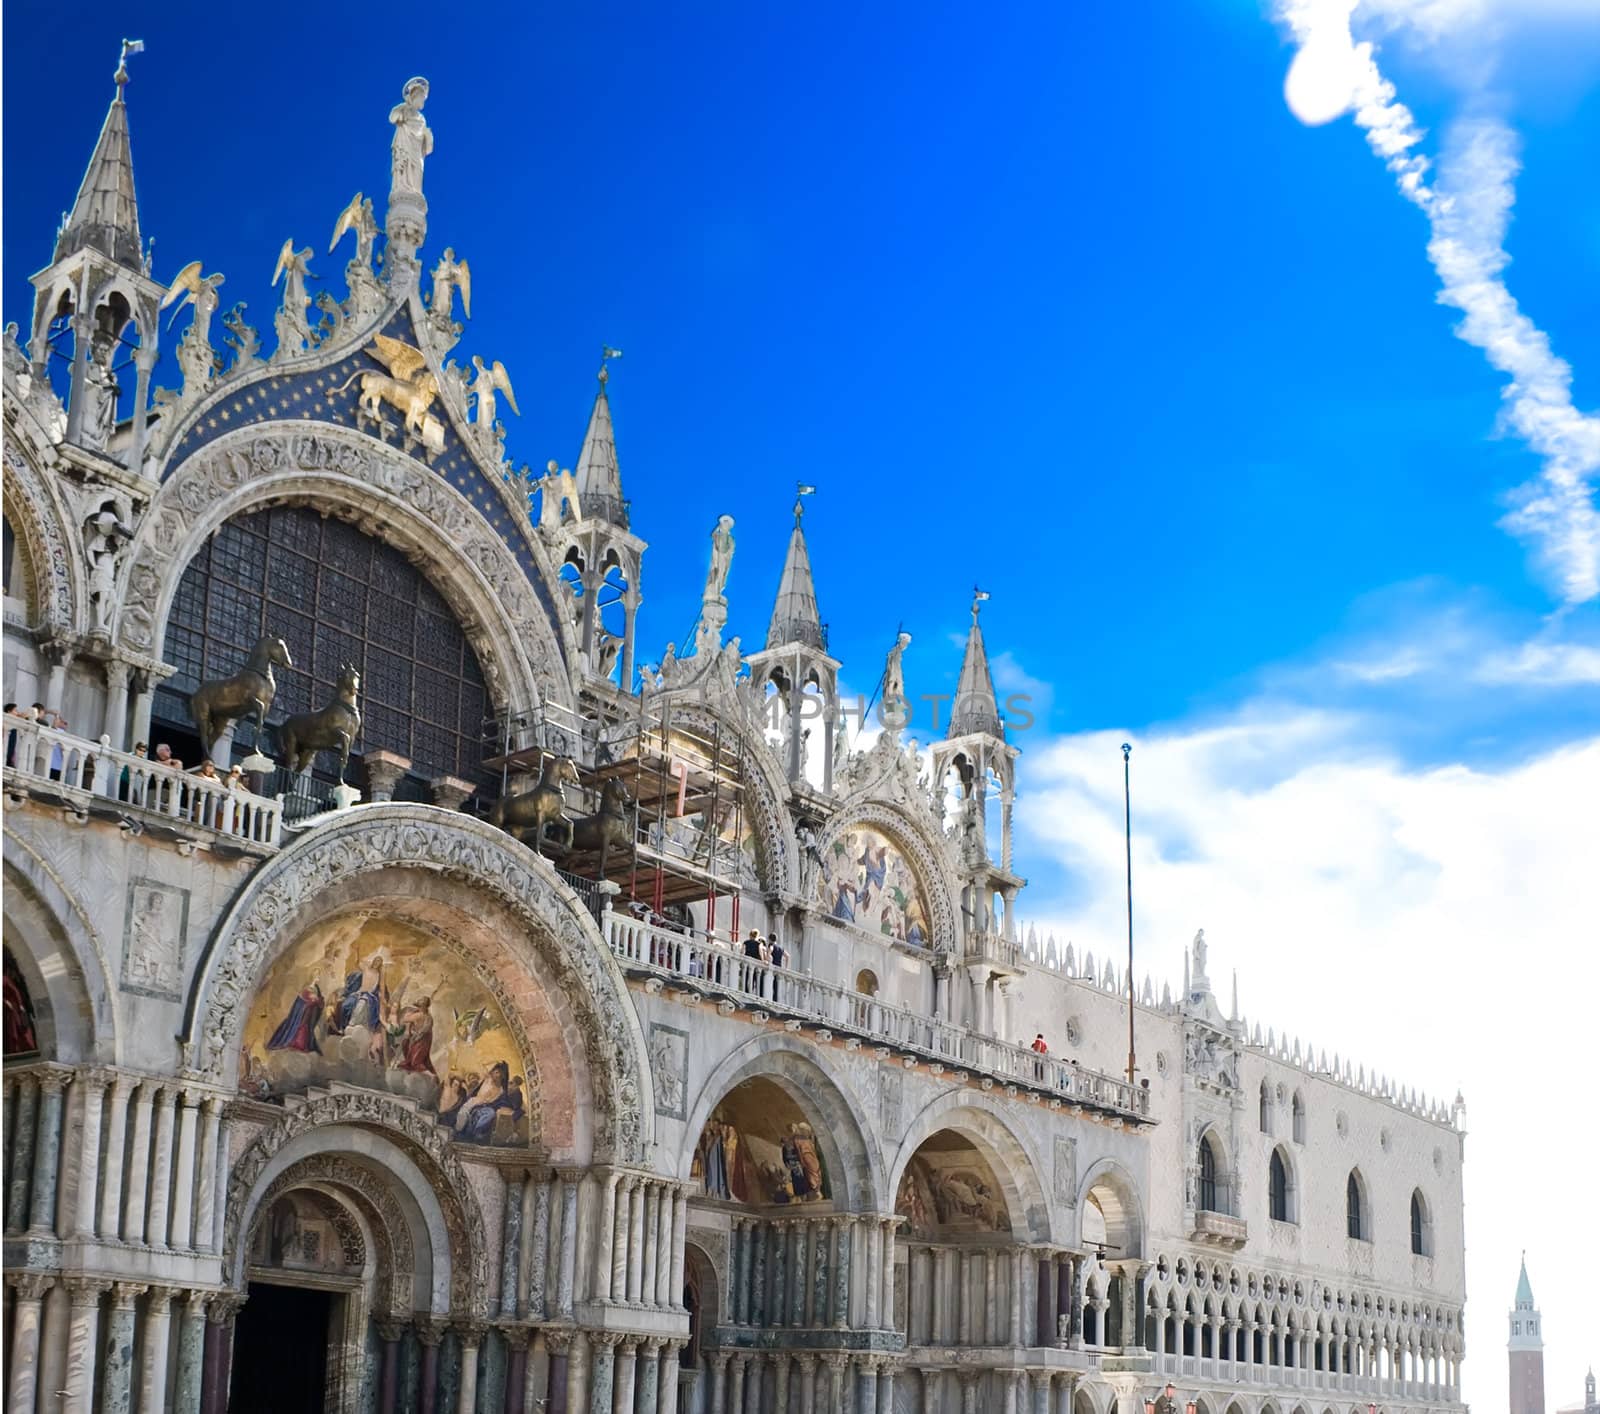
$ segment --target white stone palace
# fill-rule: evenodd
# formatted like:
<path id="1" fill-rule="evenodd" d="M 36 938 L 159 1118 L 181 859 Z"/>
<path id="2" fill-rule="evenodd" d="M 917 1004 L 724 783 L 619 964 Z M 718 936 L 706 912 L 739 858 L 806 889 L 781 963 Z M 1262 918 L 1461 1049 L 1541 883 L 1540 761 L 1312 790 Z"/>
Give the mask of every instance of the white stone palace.
<path id="1" fill-rule="evenodd" d="M 620 477 L 605 363 L 574 469 L 535 474 L 505 459 L 513 378 L 463 335 L 473 296 L 468 261 L 430 248 L 424 169 L 461 149 L 430 130 L 420 78 L 368 136 L 390 146 L 390 191 L 329 213 L 332 254 L 306 231 L 261 252 L 281 301 L 265 343 L 207 262 L 153 266 L 134 195 L 126 53 L 87 173 L 38 275 L 31 327 L 4 336 L 4 888 L 5 1408 L 13 1414 L 342 1410 L 416 1414 L 1129 1414 L 1167 1396 L 1207 1414 L 1461 1410 L 1463 1113 L 1220 1006 L 1198 936 L 1181 991 L 1128 977 L 1117 937 L 1060 945 L 1017 924 L 1011 820 L 1019 758 L 994 695 L 976 599 L 954 709 L 929 747 L 910 740 L 899 636 L 880 678 L 881 732 L 843 711 L 798 502 L 769 630 L 754 652 L 726 634 L 735 520 L 709 506 L 710 562 L 693 639 L 655 651 L 635 640 L 644 551 Z M 156 354 L 179 310 L 171 365 Z"/>

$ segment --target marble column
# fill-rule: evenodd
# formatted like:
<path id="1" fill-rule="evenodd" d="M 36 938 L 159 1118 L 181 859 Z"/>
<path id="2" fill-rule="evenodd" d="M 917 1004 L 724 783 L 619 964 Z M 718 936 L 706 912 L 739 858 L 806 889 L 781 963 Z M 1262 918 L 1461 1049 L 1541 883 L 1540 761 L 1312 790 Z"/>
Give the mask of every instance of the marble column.
<path id="1" fill-rule="evenodd" d="M 865 1324 L 870 1330 L 880 1325 L 881 1247 L 882 1232 L 879 1220 L 869 1219 L 866 1225 L 866 1245 L 864 1254 Z"/>
<path id="2" fill-rule="evenodd" d="M 380 1343 L 377 1414 L 397 1414 L 399 1393 L 399 1362 L 400 1344 L 404 1331 L 402 1323 L 389 1319 L 380 1319 L 374 1322 Z"/>
<path id="3" fill-rule="evenodd" d="M 461 1351 L 459 1388 L 455 1414 L 476 1414 L 477 1377 L 478 1373 L 478 1354 L 483 1338 L 482 1327 L 470 1324 L 457 1327 Z"/>
<path id="4" fill-rule="evenodd" d="M 1013 1369 L 1000 1372 L 999 1377 L 1002 1383 L 1003 1399 L 1002 1408 L 1004 1414 L 1019 1414 L 1018 1407 L 1018 1372 Z"/>
<path id="5" fill-rule="evenodd" d="M 958 1343 L 966 1347 L 974 1344 L 974 1313 L 971 1292 L 970 1253 L 962 1249 L 957 1256 L 957 1274 L 956 1311 L 958 1326 Z"/>
<path id="6" fill-rule="evenodd" d="M 817 1357 L 812 1354 L 802 1354 L 795 1357 L 799 1370 L 799 1397 L 801 1414 L 818 1414 L 816 1403 L 816 1373 Z"/>
<path id="7" fill-rule="evenodd" d="M 710 1353 L 708 1358 L 711 1379 L 709 1400 L 710 1414 L 726 1414 L 728 1381 L 731 1377 L 728 1372 L 729 1357 L 726 1353 L 715 1351 Z"/>
<path id="8" fill-rule="evenodd" d="M 175 1189 L 172 1204 L 170 1227 L 170 1244 L 174 1249 L 189 1250 L 195 1246 L 193 1207 L 196 1173 L 196 1145 L 199 1107 L 202 1097 L 193 1089 L 186 1089 L 180 1095 L 181 1111 L 179 1116 Z"/>
<path id="9" fill-rule="evenodd" d="M 203 1362 L 201 1414 L 226 1414 L 229 1399 L 234 1322 L 244 1298 L 230 1293 L 213 1294 L 208 1304 Z"/>
<path id="10" fill-rule="evenodd" d="M 110 1075 L 103 1071 L 89 1071 L 80 1075 L 75 1085 L 82 1087 L 77 1141 L 74 1147 L 77 1167 L 77 1188 L 71 1226 L 71 1237 L 88 1242 L 95 1237 L 100 1184 L 100 1142 L 106 1090 Z"/>
<path id="11" fill-rule="evenodd" d="M 643 1263 L 643 1247 L 646 1188 L 643 1179 L 636 1179 L 632 1195 L 628 1244 L 627 1302 L 635 1305 L 639 1303 L 642 1287 Z"/>
<path id="12" fill-rule="evenodd" d="M 418 1414 L 437 1414 L 439 1367 L 439 1351 L 445 1331 L 442 1321 L 430 1318 L 419 1318 L 416 1324 L 416 1333 L 421 1352 L 418 1371 L 417 1406 Z"/>
<path id="13" fill-rule="evenodd" d="M 185 1295 L 179 1320 L 177 1358 L 172 1401 L 173 1414 L 199 1414 L 202 1398 L 206 1325 L 205 1306 L 207 1293 L 191 1289 Z M 140 1408 L 161 1409 L 162 1404 L 146 1402 Z M 153 1373 L 147 1368 L 146 1379 L 154 1379 Z M 166 1372 L 164 1364 L 159 1377 L 164 1380 Z"/>
<path id="14" fill-rule="evenodd" d="M 680 1353 L 683 1346 L 678 1342 L 667 1342 L 660 1353 L 657 1403 L 654 1412 L 641 1401 L 640 1414 L 677 1414 L 679 1398 L 679 1373 L 681 1366 Z"/>
<path id="15" fill-rule="evenodd" d="M 1069 1325 L 1068 1348 L 1079 1349 L 1082 1345 L 1083 1319 L 1083 1298 L 1082 1257 L 1075 1256 L 1071 1259 L 1072 1269 L 1071 1306 L 1069 1316 Z"/>
<path id="16" fill-rule="evenodd" d="M 534 1193 L 533 1233 L 527 1277 L 528 1311 L 531 1320 L 542 1321 L 546 1316 L 546 1276 L 549 1258 L 551 1182 L 548 1177 L 541 1177 L 536 1181 Z"/>
<path id="17" fill-rule="evenodd" d="M 1025 1254 L 1021 1246 L 1012 1250 L 1012 1264 L 1010 1303 L 1010 1343 L 1015 1347 L 1023 1344 L 1024 1309 L 1024 1286 Z"/>
<path id="18" fill-rule="evenodd" d="M 177 1088 L 169 1084 L 162 1087 L 156 1099 L 149 1197 L 144 1240 L 152 1247 L 165 1247 L 167 1240 L 167 1223 L 170 1198 L 174 1124 Z"/>
<path id="19" fill-rule="evenodd" d="M 611 1248 L 611 1264 L 609 1288 L 609 1299 L 619 1303 L 626 1302 L 627 1296 L 629 1234 L 631 1230 L 631 1213 L 636 1181 L 632 1175 L 620 1175 L 615 1193 L 613 1226 L 614 1232 Z"/>
<path id="20" fill-rule="evenodd" d="M 748 1320 L 751 1325 L 763 1326 L 767 1323 L 766 1262 L 767 1244 L 770 1233 L 768 1225 L 763 1222 L 752 1225 L 749 1236 L 751 1247 Z"/>
<path id="21" fill-rule="evenodd" d="M 828 1368 L 828 1384 L 829 1390 L 826 1408 L 829 1414 L 836 1414 L 844 1409 L 843 1398 L 844 1376 L 848 1357 L 842 1354 L 830 1354 L 822 1357 Z"/>
<path id="22" fill-rule="evenodd" d="M 788 1258 L 789 1288 L 787 1315 L 790 1326 L 801 1327 L 806 1324 L 806 1298 L 808 1286 L 806 1264 L 807 1238 L 810 1223 L 803 1221 L 794 1221 L 789 1226 L 789 1254 Z"/>
<path id="23" fill-rule="evenodd" d="M 1065 1344 L 1060 1333 L 1062 1321 L 1066 1321 L 1070 1326 L 1073 1283 L 1077 1260 L 1075 1256 L 1063 1253 L 1058 1263 L 1057 1274 L 1056 1328 L 1051 1344 Z"/>
<path id="24" fill-rule="evenodd" d="M 14 1115 L 9 1115 L 13 1128 L 11 1151 L 8 1155 L 9 1167 L 6 1200 L 5 1229 L 7 1233 L 20 1232 L 29 1218 L 29 1185 L 32 1173 L 40 1090 L 34 1075 L 24 1075 L 7 1101 L 7 1111 L 15 1110 Z"/>
<path id="25" fill-rule="evenodd" d="M 609 1407 L 609 1414 L 634 1414 L 638 1357 L 638 1340 L 634 1337 L 625 1337 L 619 1342 L 614 1364 L 612 1401 Z"/>
<path id="26" fill-rule="evenodd" d="M 596 1300 L 607 1301 L 612 1299 L 615 1285 L 613 1270 L 615 1246 L 615 1229 L 618 1189 L 621 1176 L 614 1172 L 605 1174 L 601 1182 L 601 1207 L 597 1225 L 593 1288 Z"/>
<path id="27" fill-rule="evenodd" d="M 573 1315 L 575 1267 L 577 1241 L 578 1171 L 565 1170 L 561 1172 L 562 1192 L 561 1243 L 557 1304 L 558 1319 L 570 1321 Z"/>
<path id="28" fill-rule="evenodd" d="M 848 1328 L 850 1317 L 850 1281 L 851 1221 L 847 1219 L 838 1219 L 836 1234 L 836 1252 L 834 1266 L 834 1297 L 833 1324 L 836 1329 L 843 1330 Z"/>
<path id="29" fill-rule="evenodd" d="M 638 1354 L 636 1407 L 640 1414 L 656 1414 L 659 1401 L 659 1383 L 661 1372 L 661 1354 L 664 1342 L 657 1338 L 648 1338 L 643 1342 Z M 631 1407 L 624 1414 L 635 1414 Z"/>
<path id="30" fill-rule="evenodd" d="M 1077 1377 L 1072 1374 L 1058 1374 L 1053 1377 L 1054 1397 L 1054 1408 L 1051 1414 L 1073 1414 L 1075 1382 Z"/>
<path id="31" fill-rule="evenodd" d="M 129 1102 L 135 1083 L 131 1077 L 117 1071 L 111 1076 L 108 1099 L 104 1113 L 103 1127 L 106 1135 L 106 1154 L 100 1177 L 97 1226 L 98 1236 L 109 1241 L 117 1240 L 121 1234 L 121 1203 Z"/>
<path id="32" fill-rule="evenodd" d="M 789 1390 L 791 1370 L 791 1358 L 785 1351 L 778 1351 L 773 1354 L 775 1381 L 774 1410 L 776 1414 L 789 1414 Z"/>
<path id="33" fill-rule="evenodd" d="M 613 1390 L 617 1345 L 620 1338 L 616 1332 L 596 1332 L 591 1339 L 592 1351 L 589 1414 L 613 1414 Z"/>
<path id="34" fill-rule="evenodd" d="M 768 1327 L 780 1327 L 787 1324 L 788 1296 L 787 1281 L 787 1265 L 788 1223 L 781 1221 L 772 1223 L 769 1246 L 771 1255 L 768 1286 L 767 1323 Z"/>
<path id="35" fill-rule="evenodd" d="M 568 1393 L 570 1358 L 571 1332 L 546 1332 L 548 1356 L 547 1391 L 545 1406 L 540 1414 L 568 1414 L 569 1406 Z"/>
<path id="36" fill-rule="evenodd" d="M 895 1365 L 886 1361 L 879 1369 L 877 1385 L 877 1414 L 894 1414 L 894 1397 Z"/>
<path id="37" fill-rule="evenodd" d="M 1041 1254 L 1037 1260 L 1037 1294 L 1035 1343 L 1040 1346 L 1053 1345 L 1055 1328 L 1054 1309 L 1057 1284 L 1052 1259 L 1049 1254 Z"/>
<path id="38" fill-rule="evenodd" d="M 128 1414 L 133 1403 L 133 1323 L 139 1298 L 150 1288 L 126 1281 L 118 1281 L 110 1290 L 110 1305 L 107 1309 L 99 1378 L 99 1411 L 103 1414 Z"/>
<path id="39" fill-rule="evenodd" d="M 14 1295 L 13 1303 L 7 1408 L 10 1414 L 34 1414 L 37 1404 L 37 1386 L 43 1299 L 54 1283 L 54 1278 L 40 1273 L 25 1271 L 11 1277 Z"/>
<path id="40" fill-rule="evenodd" d="M 71 1075 L 62 1071 L 46 1070 L 38 1073 L 39 1098 L 32 1155 L 32 1169 L 29 1220 L 29 1234 L 35 1236 L 51 1236 L 55 1231 L 64 1094 Z"/>
<path id="41" fill-rule="evenodd" d="M 218 1249 L 216 1192 L 221 1169 L 219 1158 L 220 1135 L 223 1101 L 219 1095 L 205 1095 L 202 1107 L 202 1123 L 195 1214 L 195 1245 L 201 1253 L 215 1253 Z"/>
<path id="42" fill-rule="evenodd" d="M 641 1304 L 648 1305 L 653 1303 L 658 1271 L 657 1253 L 659 1249 L 658 1241 L 660 1221 L 660 1188 L 654 1181 L 647 1181 L 644 1186 L 644 1204 L 643 1237 L 638 1299 Z"/>
<path id="43" fill-rule="evenodd" d="M 159 1411 L 165 1408 L 171 1321 L 171 1304 L 178 1291 L 174 1287 L 152 1286 L 145 1304 L 142 1347 L 139 1374 L 139 1410 Z M 132 1317 L 130 1312 L 129 1325 L 130 1342 L 132 1334 Z"/>
<path id="44" fill-rule="evenodd" d="M 742 1354 L 735 1354 L 732 1359 L 728 1381 L 727 1414 L 744 1414 L 745 1402 L 744 1392 L 749 1356 Z"/>
<path id="45" fill-rule="evenodd" d="M 875 1414 L 877 1389 L 877 1358 L 870 1356 L 861 1356 L 857 1358 L 855 1385 L 856 1389 L 855 1409 L 857 1414 Z"/>
<path id="46" fill-rule="evenodd" d="M 70 1300 L 69 1321 L 61 1414 L 91 1414 L 96 1380 L 96 1336 L 101 1298 L 111 1286 L 111 1282 L 73 1277 L 64 1281 Z"/>
<path id="47" fill-rule="evenodd" d="M 520 1261 L 522 1241 L 523 1196 L 526 1174 L 520 1168 L 505 1175 L 501 1257 L 500 1312 L 503 1317 L 514 1317 L 518 1311 L 518 1294 L 521 1276 Z"/>
<path id="48" fill-rule="evenodd" d="M 929 1344 L 939 1344 L 948 1340 L 948 1300 L 947 1287 L 949 1256 L 948 1248 L 929 1248 L 931 1262 L 930 1321 Z"/>
<path id="49" fill-rule="evenodd" d="M 1040 1370 L 1031 1373 L 1032 1414 L 1052 1414 L 1050 1394 L 1051 1377 L 1049 1372 Z"/>
<path id="50" fill-rule="evenodd" d="M 102 735 L 109 737 L 111 746 L 114 750 L 127 750 L 126 734 L 128 697 L 131 669 L 128 663 L 120 661 L 112 661 L 104 664 L 108 690 L 105 712 L 102 722 Z"/>
<path id="51" fill-rule="evenodd" d="M 654 1267 L 656 1280 L 654 1298 L 655 1305 L 661 1309 L 669 1309 L 673 1304 L 671 1283 L 674 1228 L 675 1190 L 663 1184 L 658 1192 L 658 1217 Z"/>
<path id="52" fill-rule="evenodd" d="M 826 1220 L 813 1220 L 810 1225 L 812 1253 L 811 1266 L 810 1325 L 818 1330 L 829 1325 L 828 1298 L 830 1287 L 831 1228 Z"/>
<path id="53" fill-rule="evenodd" d="M 895 1277 L 897 1233 L 901 1220 L 898 1216 L 884 1219 L 882 1245 L 882 1276 L 883 1288 L 880 1303 L 880 1313 L 883 1329 L 894 1330 L 896 1326 L 895 1297 Z"/>
<path id="54" fill-rule="evenodd" d="M 139 1082 L 133 1096 L 133 1122 L 127 1166 L 127 1179 L 121 1233 L 124 1240 L 136 1243 L 144 1242 L 149 1177 L 151 1164 L 151 1140 L 152 1106 L 158 1086 L 157 1082 L 146 1080 Z"/>
<path id="55" fill-rule="evenodd" d="M 674 1191 L 672 1209 L 669 1286 L 666 1304 L 675 1310 L 683 1310 L 684 1272 L 688 1194 L 680 1187 Z"/>
<path id="56" fill-rule="evenodd" d="M 984 1271 L 985 1345 L 994 1346 L 1003 1345 L 1001 1317 L 998 1302 L 999 1280 L 999 1269 L 1003 1254 L 993 1249 L 984 1254 Z"/>
<path id="57" fill-rule="evenodd" d="M 526 1414 L 527 1406 L 529 1347 L 535 1332 L 528 1326 L 515 1326 L 502 1330 L 508 1350 L 504 1414 Z"/>

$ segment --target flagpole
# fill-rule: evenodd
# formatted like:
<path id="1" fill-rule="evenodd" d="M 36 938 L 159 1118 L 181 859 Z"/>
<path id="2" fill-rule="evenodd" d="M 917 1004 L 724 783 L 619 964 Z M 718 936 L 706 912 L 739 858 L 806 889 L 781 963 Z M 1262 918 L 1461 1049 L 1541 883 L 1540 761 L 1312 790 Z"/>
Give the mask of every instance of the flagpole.
<path id="1" fill-rule="evenodd" d="M 1125 841 L 1127 890 L 1128 958 L 1127 982 L 1128 992 L 1128 1082 L 1131 1088 L 1136 1080 L 1136 1062 L 1134 1028 L 1133 922 L 1133 905 L 1131 863 L 1131 809 L 1130 768 L 1131 744 L 1124 742 L 1121 748 L 1124 760 L 1125 814 Z"/>

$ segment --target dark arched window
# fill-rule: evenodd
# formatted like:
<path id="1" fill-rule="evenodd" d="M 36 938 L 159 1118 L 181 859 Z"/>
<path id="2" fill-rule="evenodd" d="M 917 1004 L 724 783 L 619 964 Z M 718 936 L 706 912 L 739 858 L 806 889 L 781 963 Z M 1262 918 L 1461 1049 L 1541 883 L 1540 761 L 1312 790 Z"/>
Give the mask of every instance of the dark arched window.
<path id="1" fill-rule="evenodd" d="M 1305 1107 L 1300 1093 L 1296 1091 L 1293 1096 L 1292 1107 L 1292 1135 L 1294 1142 L 1301 1144 L 1305 1143 Z"/>
<path id="2" fill-rule="evenodd" d="M 1268 1084 L 1264 1081 L 1261 1085 L 1259 1099 L 1259 1126 L 1261 1133 L 1272 1133 L 1271 1118 L 1271 1092 Z"/>
<path id="3" fill-rule="evenodd" d="M 1347 1234 L 1349 1238 L 1361 1240 L 1366 1238 L 1361 1186 L 1357 1175 L 1353 1170 L 1347 1179 Z"/>
<path id="4" fill-rule="evenodd" d="M 1274 1151 L 1271 1157 L 1269 1169 L 1269 1215 L 1272 1220 L 1290 1222 L 1289 1194 L 1289 1178 L 1287 1166 L 1280 1152 Z"/>
<path id="5" fill-rule="evenodd" d="M 1410 1205 L 1411 1250 L 1414 1255 L 1427 1255 L 1426 1213 L 1422 1197 L 1419 1190 L 1412 1193 Z"/>
<path id="6" fill-rule="evenodd" d="M 1206 1211 L 1218 1212 L 1217 1170 L 1215 1152 L 1209 1134 L 1202 1137 L 1199 1147 L 1199 1208 Z"/>
<path id="7" fill-rule="evenodd" d="M 480 664 L 451 610 L 429 580 L 402 552 L 350 525 L 306 507 L 281 507 L 229 519 L 188 564 L 174 598 L 165 641 L 165 656 L 178 670 L 156 693 L 156 715 L 170 735 L 191 731 L 186 697 L 202 682 L 238 672 L 256 641 L 269 633 L 285 640 L 293 667 L 276 669 L 277 689 L 269 720 L 321 708 L 333 695 L 343 663 L 361 672 L 362 727 L 356 754 L 382 748 L 412 760 L 412 775 L 424 781 L 443 775 L 481 781 L 488 700 Z M 239 755 L 251 744 L 252 726 L 239 730 Z"/>

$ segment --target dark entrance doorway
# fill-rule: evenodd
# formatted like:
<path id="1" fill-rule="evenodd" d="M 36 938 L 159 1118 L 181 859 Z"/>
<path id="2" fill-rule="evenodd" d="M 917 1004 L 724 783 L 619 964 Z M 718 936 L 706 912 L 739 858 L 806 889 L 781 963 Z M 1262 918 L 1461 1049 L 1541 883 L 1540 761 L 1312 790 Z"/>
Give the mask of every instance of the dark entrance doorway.
<path id="1" fill-rule="evenodd" d="M 325 1407 L 329 1335 L 335 1302 L 345 1299 L 338 1293 L 255 1281 L 248 1285 L 248 1299 L 236 1319 L 229 1414 L 321 1414 Z"/>

